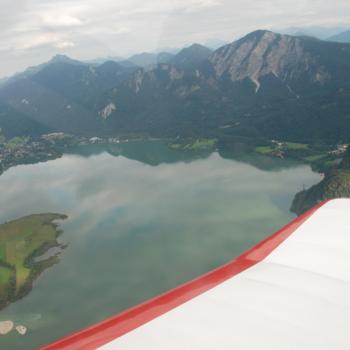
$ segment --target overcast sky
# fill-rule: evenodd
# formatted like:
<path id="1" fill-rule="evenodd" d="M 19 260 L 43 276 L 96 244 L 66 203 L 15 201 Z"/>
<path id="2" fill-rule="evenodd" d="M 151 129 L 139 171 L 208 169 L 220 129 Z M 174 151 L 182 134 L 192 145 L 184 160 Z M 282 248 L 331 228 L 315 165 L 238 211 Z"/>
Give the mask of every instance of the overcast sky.
<path id="1" fill-rule="evenodd" d="M 28 66 L 44 62 L 57 53 L 64 54 L 80 59 L 88 59 L 109 56 L 126 56 L 135 52 L 152 51 L 165 47 L 181 47 L 196 42 L 204 43 L 212 39 L 219 39 L 230 41 L 256 29 L 269 29 L 286 28 L 292 26 L 350 26 L 350 0 L 295 0 L 291 1 L 281 0 L 1 0 L 0 25 L 0 77 L 22 70 Z"/>

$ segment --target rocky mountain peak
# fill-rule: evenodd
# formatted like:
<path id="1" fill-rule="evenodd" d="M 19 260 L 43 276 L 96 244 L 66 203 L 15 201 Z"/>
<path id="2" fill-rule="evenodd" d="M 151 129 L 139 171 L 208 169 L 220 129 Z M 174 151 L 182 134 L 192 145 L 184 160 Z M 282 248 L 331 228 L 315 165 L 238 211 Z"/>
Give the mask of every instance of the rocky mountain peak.
<path id="1" fill-rule="evenodd" d="M 81 65 L 85 64 L 77 60 L 71 58 L 65 55 L 60 54 L 56 54 L 58 55 L 53 56 L 49 62 L 48 62 L 49 64 L 56 63 L 66 63 L 74 65 Z"/>
<path id="2" fill-rule="evenodd" d="M 232 81 L 239 81 L 248 78 L 256 85 L 256 91 L 260 89 L 261 78 L 268 75 L 272 75 L 276 78 L 286 82 L 295 79 L 300 79 L 303 75 L 307 74 L 311 82 L 317 82 L 322 84 L 327 80 L 328 76 L 324 68 L 305 48 L 304 42 L 311 39 L 278 34 L 269 31 L 259 30 L 249 34 L 241 39 L 225 46 L 219 49 L 212 54 L 209 59 L 213 66 L 217 76 L 220 77 L 226 74 L 230 77 Z"/>

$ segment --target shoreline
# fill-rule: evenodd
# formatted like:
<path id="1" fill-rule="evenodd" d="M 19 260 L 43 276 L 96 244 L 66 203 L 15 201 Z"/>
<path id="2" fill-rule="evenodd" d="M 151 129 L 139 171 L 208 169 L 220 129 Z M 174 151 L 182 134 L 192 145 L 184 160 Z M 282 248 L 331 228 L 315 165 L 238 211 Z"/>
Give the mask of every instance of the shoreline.
<path id="1" fill-rule="evenodd" d="M 68 219 L 68 215 L 52 213 L 43 213 L 28 215 L 0 224 L 0 248 L 8 254 L 4 256 L 0 260 L 0 273 L 4 276 L 6 276 L 5 281 L 0 287 L 0 310 L 4 309 L 8 305 L 24 297 L 31 291 L 34 282 L 44 270 L 59 262 L 59 256 L 67 246 L 58 242 L 57 239 L 63 232 L 55 221 Z M 35 261 L 36 257 L 40 257 L 53 247 L 59 247 L 61 252 L 40 261 Z M 21 254 L 12 254 L 10 251 L 20 243 L 24 248 L 21 250 Z M 19 242 L 15 244 L 8 245 L 8 242 Z M 10 241 L 8 237 L 12 237 Z M 21 276 L 20 280 L 18 276 Z"/>

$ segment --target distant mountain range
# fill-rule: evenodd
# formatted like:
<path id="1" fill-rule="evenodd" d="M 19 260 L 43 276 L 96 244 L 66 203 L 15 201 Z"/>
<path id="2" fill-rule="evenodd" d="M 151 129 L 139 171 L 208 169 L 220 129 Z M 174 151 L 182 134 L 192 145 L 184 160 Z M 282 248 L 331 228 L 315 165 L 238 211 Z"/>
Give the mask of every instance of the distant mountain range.
<path id="1" fill-rule="evenodd" d="M 285 34 L 296 36 L 308 36 L 316 38 L 323 40 L 344 43 L 350 43 L 350 30 L 342 27 L 332 27 L 328 28 L 324 27 L 304 27 L 306 28 L 298 27 L 292 27 L 282 31 Z"/>
<path id="2" fill-rule="evenodd" d="M 151 65 L 155 65 L 159 63 L 166 63 L 170 61 L 173 57 L 174 55 L 170 53 L 164 52 L 160 53 L 145 53 L 137 54 L 132 56 L 127 59 L 130 63 L 131 62 L 137 66 L 142 67 L 146 67 Z"/>
<path id="3" fill-rule="evenodd" d="M 5 84 L 8 80 L 8 78 L 6 77 L 2 78 L 0 78 L 0 87 Z"/>
<path id="4" fill-rule="evenodd" d="M 327 40 L 331 37 L 339 34 L 347 30 L 349 28 L 343 27 L 338 27 L 340 26 L 333 27 L 311 26 L 307 26 L 305 27 L 292 27 L 282 30 L 281 33 L 284 34 L 296 36 L 309 36 L 317 38 L 323 40 Z"/>
<path id="5" fill-rule="evenodd" d="M 177 50 L 178 52 L 176 54 L 164 51 L 157 53 L 152 53 L 146 52 L 138 54 L 133 55 L 126 59 L 119 57 L 115 57 L 101 58 L 87 62 L 93 64 L 101 64 L 107 61 L 113 61 L 117 62 L 122 65 L 128 67 L 141 67 L 145 68 L 159 64 L 164 63 L 180 64 L 184 59 L 186 60 L 188 55 L 193 55 L 195 61 L 201 60 L 203 58 L 207 58 L 212 51 L 212 50 L 202 45 L 198 44 L 194 44 L 189 47 L 182 50 Z M 193 63 L 191 58 L 188 59 Z M 177 54 L 182 51 L 180 55 Z M 182 64 L 186 64 L 184 61 Z"/>
<path id="6" fill-rule="evenodd" d="M 349 30 L 342 32 L 338 34 L 332 36 L 327 39 L 327 40 L 336 42 L 345 43 L 350 43 L 350 30 Z"/>
<path id="7" fill-rule="evenodd" d="M 199 44 L 195 44 L 175 54 L 142 54 L 129 58 L 129 65 L 111 61 L 87 64 L 59 56 L 47 63 L 31 69 L 12 78 L 0 87 L 0 126 L 7 135 L 30 134 L 57 131 L 88 135 L 144 134 L 158 136 L 228 136 L 237 135 L 305 141 L 344 142 L 350 139 L 350 44 L 325 41 L 312 38 L 277 34 L 269 31 L 260 30 L 249 34 L 239 40 L 213 51 Z"/>

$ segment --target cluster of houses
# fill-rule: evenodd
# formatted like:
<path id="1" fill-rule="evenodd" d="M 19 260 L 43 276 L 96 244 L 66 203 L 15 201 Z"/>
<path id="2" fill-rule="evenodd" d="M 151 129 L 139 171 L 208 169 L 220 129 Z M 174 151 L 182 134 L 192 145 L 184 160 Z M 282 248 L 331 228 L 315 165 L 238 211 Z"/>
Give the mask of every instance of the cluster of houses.
<path id="1" fill-rule="evenodd" d="M 346 152 L 346 151 L 349 146 L 349 144 L 341 144 L 339 145 L 338 145 L 336 149 L 329 152 L 329 154 L 338 155 L 340 155 Z"/>
<path id="2" fill-rule="evenodd" d="M 72 142 L 78 145 L 96 144 L 109 143 L 119 143 L 121 142 L 119 138 L 115 138 L 111 137 L 106 139 L 95 136 L 90 138 L 84 137 L 79 137 L 63 133 L 64 132 L 56 132 L 54 133 L 47 134 L 41 136 L 42 139 L 50 142 L 54 142 L 65 141 L 66 143 L 70 143 Z"/>
<path id="3" fill-rule="evenodd" d="M 105 139 L 98 137 L 93 137 L 89 139 L 88 138 L 88 143 L 93 144 L 110 143 L 119 144 L 121 142 L 119 138 L 109 138 Z M 124 140 L 124 142 L 128 142 L 128 140 Z"/>
<path id="4" fill-rule="evenodd" d="M 8 168 L 12 166 L 24 163 L 34 162 L 39 161 L 55 158 L 60 155 L 55 147 L 51 146 L 46 143 L 39 140 L 33 141 L 28 138 L 16 138 L 16 142 L 12 141 L 0 143 L 0 172 L 2 172 Z"/>
<path id="5" fill-rule="evenodd" d="M 64 150 L 70 147 L 81 145 L 111 143 L 119 143 L 121 142 L 119 138 L 111 138 L 103 139 L 99 137 L 92 137 L 90 138 L 73 136 L 62 132 L 57 132 L 43 135 L 35 140 L 28 137 L 17 137 L 7 141 L 1 134 L 1 128 L 0 130 L 0 174 L 7 169 L 12 166 L 25 163 L 30 163 L 39 161 L 43 161 L 56 158 L 61 156 Z M 126 143 L 128 140 L 124 140 Z"/>

